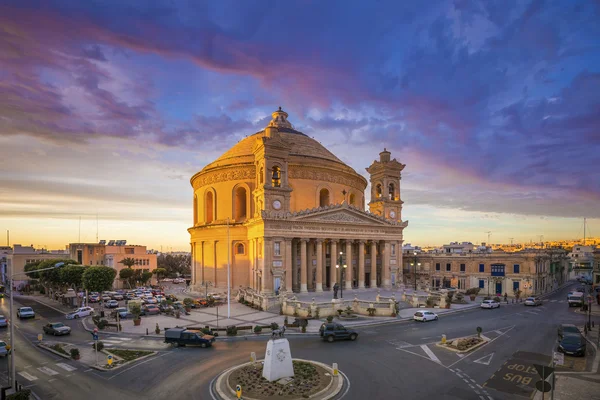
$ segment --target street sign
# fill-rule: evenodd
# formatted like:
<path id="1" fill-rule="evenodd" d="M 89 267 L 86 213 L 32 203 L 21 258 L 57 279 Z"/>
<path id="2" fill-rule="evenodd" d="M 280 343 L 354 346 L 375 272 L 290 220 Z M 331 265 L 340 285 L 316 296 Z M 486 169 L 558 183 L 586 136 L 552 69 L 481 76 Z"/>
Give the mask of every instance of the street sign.
<path id="1" fill-rule="evenodd" d="M 242 393 L 242 389 L 240 385 L 238 385 L 240 384 L 236 385 L 236 390 L 237 398 L 240 399 L 241 399 Z"/>
<path id="2" fill-rule="evenodd" d="M 548 392 L 551 390 L 551 386 L 550 383 L 544 380 L 538 380 L 535 385 L 537 390 L 543 392 Z"/>
<path id="3" fill-rule="evenodd" d="M 107 364 L 110 365 L 113 363 L 113 357 L 112 355 L 108 355 L 107 358 Z"/>
<path id="4" fill-rule="evenodd" d="M 553 360 L 555 365 L 564 365 L 564 354 L 559 352 L 553 352 Z"/>
<path id="5" fill-rule="evenodd" d="M 98 340 L 99 338 L 100 337 L 96 334 L 93 334 L 93 340 Z"/>
<path id="6" fill-rule="evenodd" d="M 540 377 L 544 380 L 554 372 L 554 368 L 537 364 L 533 364 L 533 365 L 537 371 Z"/>

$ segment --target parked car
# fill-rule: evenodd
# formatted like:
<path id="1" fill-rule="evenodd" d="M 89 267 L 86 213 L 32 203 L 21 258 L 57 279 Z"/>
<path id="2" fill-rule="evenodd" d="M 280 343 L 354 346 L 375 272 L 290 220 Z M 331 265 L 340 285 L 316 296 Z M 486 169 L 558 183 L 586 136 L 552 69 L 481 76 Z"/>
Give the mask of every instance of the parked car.
<path id="1" fill-rule="evenodd" d="M 97 295 L 92 295 L 88 296 L 88 301 L 91 303 L 96 303 L 100 301 L 100 297 Z"/>
<path id="2" fill-rule="evenodd" d="M 132 318 L 133 316 L 126 307 L 119 307 L 117 308 L 111 312 L 111 317 L 112 315 L 115 319 L 118 313 L 120 319 L 123 319 Z"/>
<path id="3" fill-rule="evenodd" d="M 160 312 L 167 313 L 174 311 L 174 309 L 172 306 L 165 304 L 159 304 L 158 307 L 160 311 Z"/>
<path id="4" fill-rule="evenodd" d="M 580 335 L 581 333 L 577 327 L 578 326 L 576 326 L 572 324 L 560 324 L 558 328 L 558 335 L 559 339 L 561 339 L 566 335 L 575 335 L 579 334 Z"/>
<path id="5" fill-rule="evenodd" d="M 481 304 L 481 308 L 493 309 L 494 308 L 499 308 L 500 306 L 499 302 L 497 302 L 494 300 L 483 300 Z"/>
<path id="6" fill-rule="evenodd" d="M 205 334 L 198 330 L 190 330 L 183 328 L 166 328 L 164 332 L 165 332 L 165 343 L 172 343 L 178 346 L 194 345 L 198 345 L 204 348 L 209 347 L 216 341 L 214 336 Z"/>
<path id="7" fill-rule="evenodd" d="M 335 340 L 345 339 L 356 340 L 358 336 L 358 332 L 347 328 L 340 324 L 336 323 L 323 323 L 320 328 L 319 332 L 321 337 L 325 340 L 329 342 L 333 342 Z"/>
<path id="8" fill-rule="evenodd" d="M 558 351 L 568 355 L 585 356 L 586 352 L 586 341 L 584 337 L 580 334 L 569 334 L 564 336 L 559 343 L 558 347 Z"/>
<path id="9" fill-rule="evenodd" d="M 45 325 L 44 325 L 43 329 L 44 333 L 55 336 L 66 335 L 67 335 L 71 333 L 71 329 L 70 327 L 65 325 L 61 322 L 58 322 L 54 323 L 49 323 Z"/>
<path id="10" fill-rule="evenodd" d="M 35 314 L 32 308 L 30 307 L 20 307 L 17 311 L 17 315 L 20 319 L 27 318 L 34 318 L 35 316 Z"/>
<path id="11" fill-rule="evenodd" d="M 0 315 L 0 327 L 7 327 L 8 323 L 6 317 L 4 315 Z"/>
<path id="12" fill-rule="evenodd" d="M 438 320 L 438 315 L 430 311 L 419 311 L 414 314 L 413 319 L 416 321 L 426 322 L 427 321 Z"/>
<path id="13" fill-rule="evenodd" d="M 118 301 L 114 300 L 109 300 L 104 303 L 104 307 L 107 308 L 117 308 L 119 306 Z"/>
<path id="14" fill-rule="evenodd" d="M 524 303 L 525 306 L 535 306 L 542 305 L 542 300 L 538 297 L 527 297 Z"/>
<path id="15" fill-rule="evenodd" d="M 119 301 L 123 300 L 124 298 L 125 297 L 121 294 L 117 293 L 112 295 L 112 299 Z"/>
<path id="16" fill-rule="evenodd" d="M 103 302 L 107 302 L 113 299 L 112 298 L 110 295 L 102 295 L 101 299 Z"/>
<path id="17" fill-rule="evenodd" d="M 94 309 L 90 307 L 82 307 L 80 308 L 79 308 L 73 312 L 66 315 L 67 320 L 68 319 L 73 319 L 82 318 L 93 314 L 94 313 Z"/>
<path id="18" fill-rule="evenodd" d="M 146 305 L 143 305 L 142 308 L 143 315 L 155 315 L 160 313 L 160 309 L 156 305 L 150 304 Z"/>
<path id="19" fill-rule="evenodd" d="M 142 301 L 146 304 L 157 304 L 158 302 L 155 298 L 151 297 L 147 297 Z"/>
<path id="20" fill-rule="evenodd" d="M 0 356 L 7 356 L 9 352 L 7 345 L 4 341 L 0 341 Z"/>
<path id="21" fill-rule="evenodd" d="M 573 292 L 568 298 L 568 303 L 569 307 L 579 307 L 583 306 L 584 302 L 584 293 L 580 292 Z"/>
<path id="22" fill-rule="evenodd" d="M 171 278 L 165 278 L 160 281 L 167 282 L 171 282 L 174 280 Z"/>

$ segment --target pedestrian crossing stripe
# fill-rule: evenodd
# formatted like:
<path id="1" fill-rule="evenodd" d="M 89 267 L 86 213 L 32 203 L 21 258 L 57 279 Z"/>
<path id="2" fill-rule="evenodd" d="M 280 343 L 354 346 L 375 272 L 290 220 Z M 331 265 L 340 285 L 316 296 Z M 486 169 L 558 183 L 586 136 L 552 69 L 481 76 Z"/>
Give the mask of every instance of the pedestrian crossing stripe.
<path id="1" fill-rule="evenodd" d="M 44 373 L 50 376 L 58 375 L 58 372 L 55 371 L 50 368 L 46 367 L 41 367 L 37 368 L 39 371 Z"/>
<path id="2" fill-rule="evenodd" d="M 63 369 L 64 369 L 69 372 L 76 371 L 74 370 L 78 369 L 68 364 L 64 363 L 58 363 L 55 365 Z"/>
<path id="3" fill-rule="evenodd" d="M 20 373 L 17 373 L 26 379 L 30 381 L 34 381 L 38 379 L 37 377 L 30 374 L 26 372 L 18 372 Z"/>

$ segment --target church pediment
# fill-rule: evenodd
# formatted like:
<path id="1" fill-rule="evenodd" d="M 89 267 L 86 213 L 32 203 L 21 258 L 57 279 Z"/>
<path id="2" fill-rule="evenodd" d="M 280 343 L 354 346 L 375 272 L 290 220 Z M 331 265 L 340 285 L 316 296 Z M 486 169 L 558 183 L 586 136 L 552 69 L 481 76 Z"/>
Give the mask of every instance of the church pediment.
<path id="1" fill-rule="evenodd" d="M 273 211 L 263 211 L 263 218 L 270 219 L 284 219 L 293 221 L 330 223 L 332 222 L 388 226 L 406 226 L 409 221 L 396 222 L 362 210 L 344 203 L 311 209 L 304 210 L 293 213 L 284 213 Z"/>

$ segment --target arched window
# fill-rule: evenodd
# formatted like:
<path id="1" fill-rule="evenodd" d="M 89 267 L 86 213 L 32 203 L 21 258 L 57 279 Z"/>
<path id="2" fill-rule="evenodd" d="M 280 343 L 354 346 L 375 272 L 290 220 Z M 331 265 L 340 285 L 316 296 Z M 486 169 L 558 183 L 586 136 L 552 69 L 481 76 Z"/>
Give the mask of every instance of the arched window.
<path id="1" fill-rule="evenodd" d="M 375 192 L 376 198 L 381 198 L 382 196 L 382 186 L 381 184 L 377 184 L 376 187 L 376 194 Z"/>
<path id="2" fill-rule="evenodd" d="M 355 205 L 355 196 L 352 192 L 349 197 L 349 204 L 351 205 Z"/>
<path id="3" fill-rule="evenodd" d="M 390 183 L 388 187 L 389 198 L 390 200 L 394 200 L 395 198 L 395 188 L 393 183 Z"/>
<path id="4" fill-rule="evenodd" d="M 195 226 L 198 222 L 198 202 L 197 195 L 194 195 L 193 204 L 193 225 Z"/>
<path id="5" fill-rule="evenodd" d="M 319 204 L 320 207 L 326 206 L 330 204 L 330 199 L 329 192 L 327 189 L 323 188 L 322 190 L 321 188 L 319 195 L 320 195 L 319 198 L 320 199 Z"/>
<path id="6" fill-rule="evenodd" d="M 279 167 L 277 166 L 273 166 L 272 169 L 272 186 L 275 187 L 280 187 L 281 185 L 281 171 Z"/>
<path id="7" fill-rule="evenodd" d="M 238 243 L 236 246 L 236 254 L 244 254 L 244 245 L 242 243 Z"/>
<path id="8" fill-rule="evenodd" d="M 212 191 L 208 191 L 206 194 L 205 201 L 205 207 L 206 223 L 211 223 L 214 219 L 214 208 L 215 200 Z"/>
<path id="9" fill-rule="evenodd" d="M 236 188 L 234 194 L 234 219 L 237 221 L 244 221 L 247 217 L 247 200 L 246 202 L 247 197 L 246 188 L 239 186 L 241 187 Z"/>

